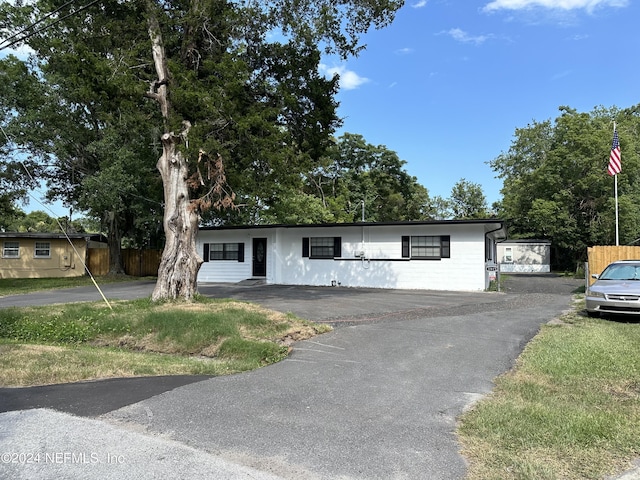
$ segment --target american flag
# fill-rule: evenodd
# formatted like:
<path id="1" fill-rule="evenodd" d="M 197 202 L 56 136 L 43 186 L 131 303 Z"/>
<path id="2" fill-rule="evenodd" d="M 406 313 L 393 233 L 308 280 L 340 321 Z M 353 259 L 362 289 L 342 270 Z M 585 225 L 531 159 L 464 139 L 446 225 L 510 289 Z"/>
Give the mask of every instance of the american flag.
<path id="1" fill-rule="evenodd" d="M 618 130 L 614 129 L 614 133 L 612 146 L 610 156 L 608 168 L 607 170 L 609 175 L 614 176 L 621 172 L 621 151 L 617 131 Z"/>

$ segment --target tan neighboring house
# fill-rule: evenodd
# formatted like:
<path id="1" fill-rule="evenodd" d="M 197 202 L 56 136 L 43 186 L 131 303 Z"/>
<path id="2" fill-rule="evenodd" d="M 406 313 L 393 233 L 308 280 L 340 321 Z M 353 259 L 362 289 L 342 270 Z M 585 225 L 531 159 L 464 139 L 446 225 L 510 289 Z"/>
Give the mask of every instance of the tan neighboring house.
<path id="1" fill-rule="evenodd" d="M 29 278 L 70 277 L 81 276 L 86 273 L 83 265 L 87 262 L 88 250 L 101 244 L 103 239 L 99 234 L 68 234 L 68 239 L 65 234 L 49 233 L 0 232 L 0 240 L 2 248 L 0 263 L 0 278 Z"/>

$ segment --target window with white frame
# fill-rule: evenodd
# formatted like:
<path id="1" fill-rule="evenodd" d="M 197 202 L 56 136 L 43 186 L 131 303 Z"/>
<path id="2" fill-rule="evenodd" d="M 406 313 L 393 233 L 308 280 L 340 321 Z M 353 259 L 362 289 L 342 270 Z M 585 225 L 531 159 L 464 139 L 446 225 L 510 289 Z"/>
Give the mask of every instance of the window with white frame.
<path id="1" fill-rule="evenodd" d="M 228 260 L 240 262 L 244 262 L 244 243 L 211 243 L 209 244 L 204 244 L 204 261 L 206 262 L 213 261 Z"/>
<path id="2" fill-rule="evenodd" d="M 302 239 L 303 241 L 302 256 L 307 258 L 316 259 L 331 259 L 341 257 L 341 237 L 306 237 Z"/>
<path id="3" fill-rule="evenodd" d="M 19 241 L 5 241 L 3 247 L 3 258 L 19 258 L 20 249 L 19 246 Z"/>
<path id="4" fill-rule="evenodd" d="M 513 248 L 511 247 L 505 247 L 504 259 L 505 263 L 513 263 Z"/>
<path id="5" fill-rule="evenodd" d="M 450 236 L 402 236 L 402 257 L 414 259 L 433 259 L 450 258 Z"/>
<path id="6" fill-rule="evenodd" d="M 51 251 L 50 242 L 35 242 L 34 257 L 37 258 L 51 258 Z"/>

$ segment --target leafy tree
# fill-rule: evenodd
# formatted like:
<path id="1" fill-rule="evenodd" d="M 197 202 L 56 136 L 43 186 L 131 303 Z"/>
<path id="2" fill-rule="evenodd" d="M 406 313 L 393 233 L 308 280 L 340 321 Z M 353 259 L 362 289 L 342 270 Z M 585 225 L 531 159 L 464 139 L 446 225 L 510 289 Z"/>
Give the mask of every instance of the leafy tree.
<path id="1" fill-rule="evenodd" d="M 456 183 L 452 189 L 450 198 L 448 204 L 454 219 L 483 219 L 489 217 L 485 195 L 480 184 L 469 182 L 463 178 Z"/>
<path id="2" fill-rule="evenodd" d="M 27 114 L 30 98 L 40 103 L 42 99 L 36 78 L 28 77 L 26 82 L 17 81 L 28 72 L 28 68 L 24 63 L 12 58 L 0 60 L 0 83 L 3 87 L 0 91 L 0 220 L 0 228 L 6 228 L 8 224 L 25 214 L 14 206 L 20 203 L 28 203 L 29 199 L 28 192 L 38 186 L 42 168 L 38 159 L 27 155 L 28 147 L 20 148 L 24 141 L 25 132 L 12 122 L 17 117 Z M 29 119 L 30 125 L 33 125 L 33 119 Z"/>
<path id="3" fill-rule="evenodd" d="M 152 147 L 154 128 L 148 122 L 155 112 L 143 98 L 145 86 L 141 85 L 135 69 L 128 68 L 123 57 L 140 54 L 140 48 L 147 48 L 149 42 L 136 42 L 136 35 L 131 32 L 131 24 L 135 17 L 135 3 L 108 2 L 102 10 L 97 7 L 70 15 L 26 40 L 35 53 L 25 63 L 11 56 L 1 61 L 0 70 L 4 72 L 12 87 L 0 92 L 1 102 L 13 114 L 4 118 L 4 125 L 17 145 L 28 152 L 31 159 L 30 176 L 47 182 L 49 199 L 57 199 L 100 220 L 106 227 L 110 252 L 110 273 L 124 273 L 120 252 L 123 235 L 142 237 L 140 221 L 158 222 L 161 215 L 161 186 L 153 174 L 156 155 Z M 0 9 L 1 25 L 5 31 L 23 28 L 64 2 L 43 2 L 17 7 L 5 5 Z M 139 209 L 136 199 L 153 197 L 155 208 Z"/>
<path id="4" fill-rule="evenodd" d="M 70 222 L 68 217 L 62 217 L 56 218 L 49 216 L 45 211 L 37 210 L 26 214 L 20 210 L 16 210 L 18 212 L 15 216 L 6 226 L 5 231 L 14 232 L 30 232 L 53 233 L 61 233 L 61 229 L 67 233 L 84 233 L 84 228 L 81 221 L 76 220 Z"/>
<path id="5" fill-rule="evenodd" d="M 568 107 L 560 107 L 560 116 L 553 121 L 535 122 L 517 130 L 511 148 L 491 162 L 491 166 L 504 181 L 499 214 L 508 220 L 511 235 L 525 238 L 541 237 L 551 239 L 556 250 L 556 261 L 559 267 L 572 268 L 576 262 L 586 259 L 586 246 L 598 244 L 613 244 L 615 225 L 614 179 L 605 173 L 613 134 L 613 120 L 617 120 L 624 165 L 618 179 L 621 243 L 634 242 L 640 235 L 640 218 L 637 206 L 640 201 L 639 155 L 640 147 L 638 136 L 640 129 L 639 106 L 623 110 L 598 108 L 589 113 L 580 113 Z"/>
<path id="6" fill-rule="evenodd" d="M 23 211 L 16 207 L 15 206 L 9 195 L 0 195 L 0 231 L 10 231 L 11 227 L 14 223 L 25 215 Z"/>
<path id="7" fill-rule="evenodd" d="M 451 219 L 453 215 L 451 208 L 451 202 L 449 198 L 445 198 L 439 195 L 433 197 L 430 203 L 430 215 L 433 219 L 440 220 Z"/>
<path id="8" fill-rule="evenodd" d="M 361 135 L 346 133 L 336 140 L 335 147 L 328 150 L 327 156 L 322 163 L 307 175 L 306 191 L 319 198 L 323 206 L 331 212 L 332 219 L 339 222 L 352 222 L 362 220 L 363 208 L 365 221 L 394 221 L 429 219 L 429 192 L 402 168 L 407 163 L 400 159 L 396 153 L 383 146 L 375 146 L 367 143 Z"/>
<path id="9" fill-rule="evenodd" d="M 57 103 L 62 115 L 52 114 L 51 128 L 44 129 L 33 148 L 67 163 L 67 176 L 81 170 L 91 176 L 100 172 L 102 182 L 84 182 L 94 186 L 127 175 L 114 161 L 126 152 L 133 152 L 140 162 L 139 177 L 148 178 L 146 145 L 156 145 L 162 151 L 156 165 L 161 175 L 164 197 L 163 225 L 166 241 L 153 299 L 190 298 L 195 294 L 197 273 L 202 261 L 194 247 L 199 218 L 207 209 L 231 207 L 237 198 L 226 183 L 242 177 L 247 179 L 243 200 L 255 200 L 257 210 L 269 203 L 256 194 L 257 187 L 285 172 L 296 171 L 302 162 L 318 160 L 323 148 L 323 136 L 332 133 L 334 115 L 324 93 L 332 87 L 316 78 L 307 83 L 309 66 L 317 64 L 317 44 L 346 57 L 360 51 L 359 36 L 372 26 L 381 27 L 390 22 L 402 2 L 398 0 L 340 0 L 295 1 L 285 0 L 230 2 L 215 0 L 152 0 L 129 2 L 107 0 L 64 16 L 57 12 L 57 22 L 41 34 L 25 39 L 36 52 L 28 81 L 48 84 L 39 94 L 57 99 L 43 104 L 52 106 Z M 63 0 L 39 0 L 33 5 L 0 7 L 0 25 L 5 32 L 17 32 L 45 14 L 67 5 Z M 69 192 L 54 191 L 54 195 L 67 195 L 70 203 L 79 202 L 89 190 L 70 188 Z M 267 41 L 269 33 L 281 31 L 288 43 Z M 101 172 L 109 162 L 115 168 L 108 174 Z M 148 137 L 153 130 L 160 136 L 160 143 Z M 284 175 L 284 186 L 293 182 L 293 175 Z M 41 115 L 33 115 L 33 126 L 43 121 Z M 65 132 L 51 139 L 50 131 Z M 313 112 L 325 112 L 314 118 Z M 274 195 L 280 187 L 270 189 Z M 153 102 L 140 102 L 145 97 Z"/>

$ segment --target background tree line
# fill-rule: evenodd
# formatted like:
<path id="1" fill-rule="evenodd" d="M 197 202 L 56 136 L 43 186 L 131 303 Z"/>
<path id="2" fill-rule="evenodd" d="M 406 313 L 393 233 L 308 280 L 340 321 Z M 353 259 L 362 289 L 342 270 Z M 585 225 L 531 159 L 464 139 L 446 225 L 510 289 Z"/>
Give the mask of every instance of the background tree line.
<path id="1" fill-rule="evenodd" d="M 489 163 L 503 181 L 502 200 L 495 206 L 498 216 L 508 221 L 510 235 L 515 238 L 543 238 L 551 240 L 554 251 L 553 262 L 555 268 L 575 269 L 578 263 L 585 260 L 588 245 L 615 245 L 615 212 L 614 179 L 606 173 L 613 136 L 613 125 L 616 120 L 622 154 L 622 171 L 618 176 L 618 184 L 620 244 L 625 245 L 640 243 L 640 201 L 639 140 L 640 128 L 639 105 L 624 109 L 599 107 L 588 113 L 561 106 L 559 116 L 555 120 L 535 121 L 525 127 L 516 129 L 510 149 Z"/>

